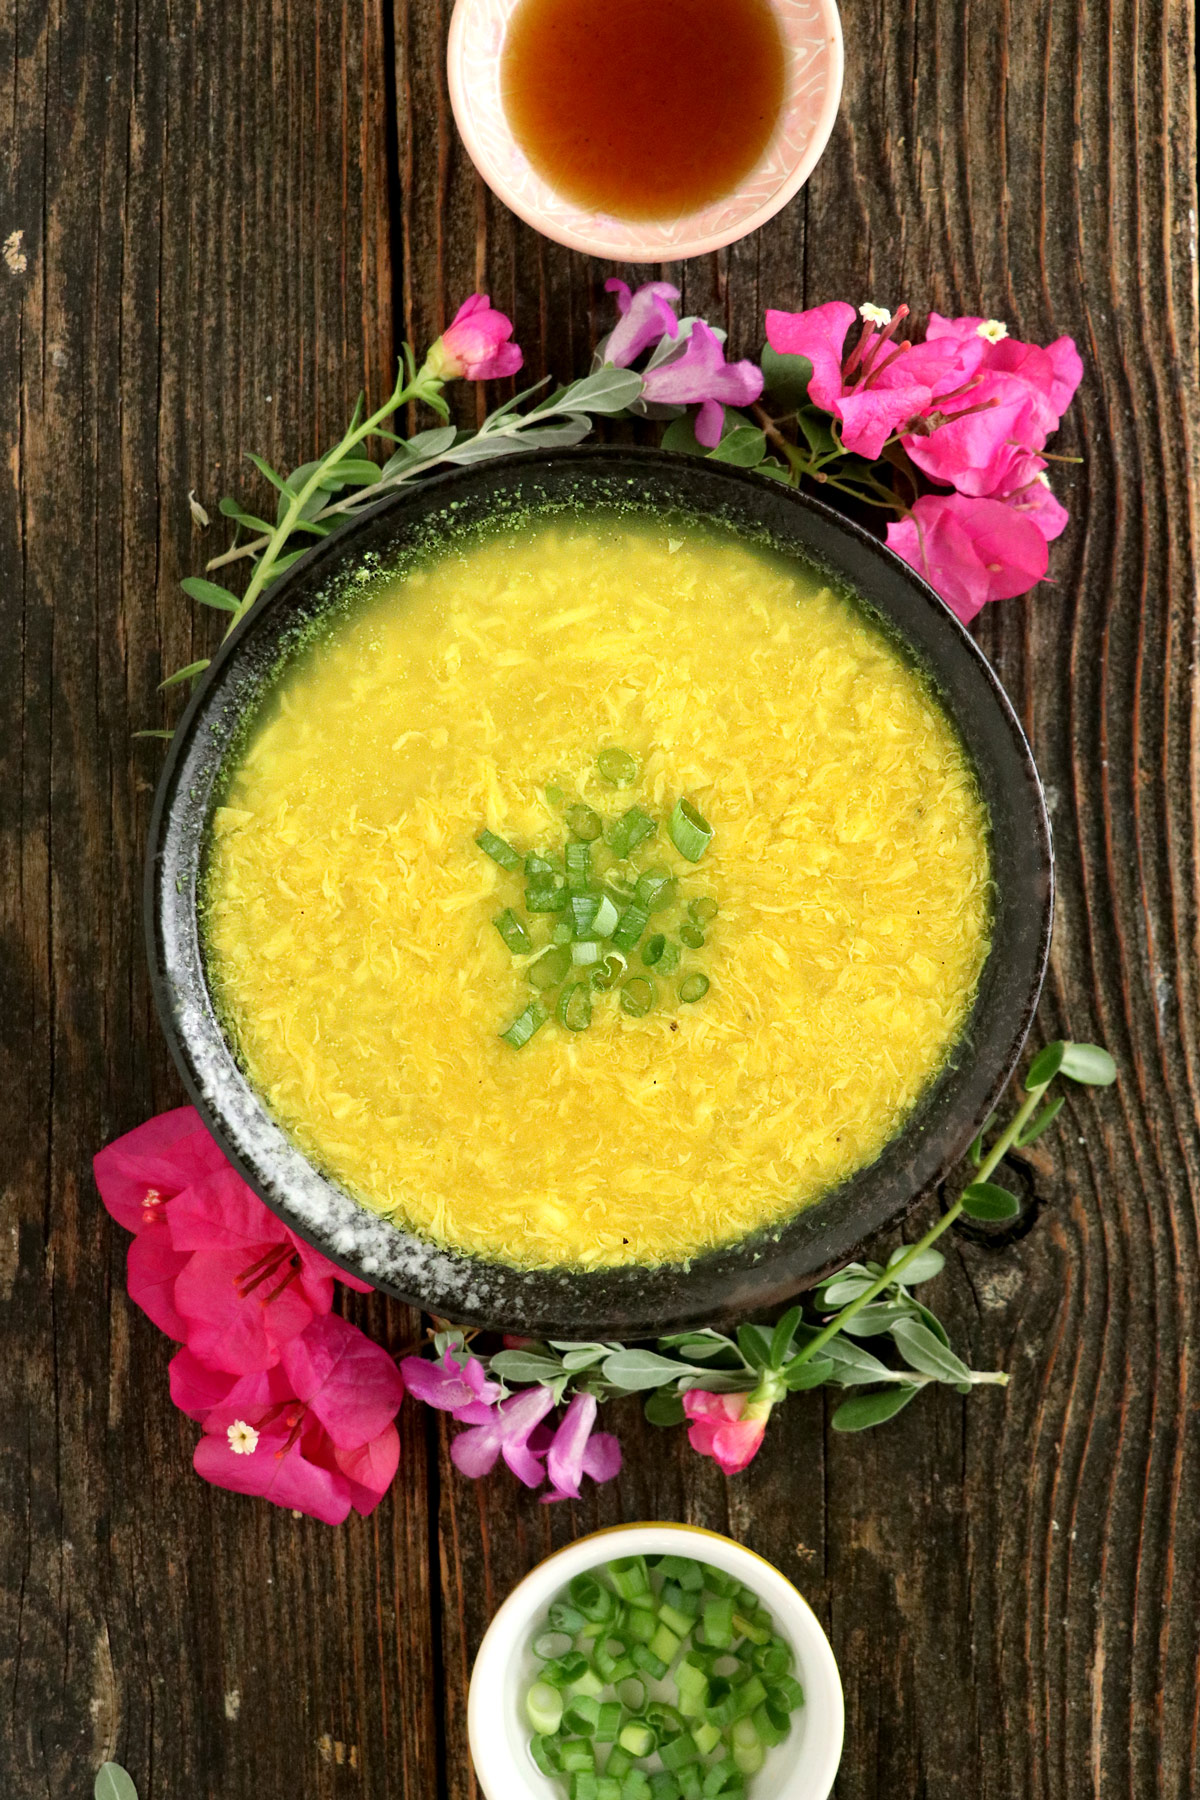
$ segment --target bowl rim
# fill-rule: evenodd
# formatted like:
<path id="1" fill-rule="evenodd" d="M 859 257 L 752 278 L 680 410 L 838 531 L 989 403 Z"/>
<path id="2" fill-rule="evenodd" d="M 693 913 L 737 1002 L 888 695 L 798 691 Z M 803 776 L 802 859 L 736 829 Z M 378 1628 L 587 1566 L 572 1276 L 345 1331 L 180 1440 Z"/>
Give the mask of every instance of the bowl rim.
<path id="1" fill-rule="evenodd" d="M 844 42 L 837 0 L 813 0 L 828 44 L 829 76 L 820 111 L 802 155 L 762 203 L 736 222 L 672 241 L 655 235 L 655 222 L 630 223 L 630 233 L 623 239 L 604 238 L 588 230 L 584 222 L 595 214 L 557 195 L 564 218 L 550 217 L 544 208 L 531 203 L 497 165 L 478 129 L 464 68 L 472 11 L 485 0 L 455 0 L 447 42 L 446 63 L 449 94 L 456 126 L 474 166 L 490 188 L 509 210 L 544 236 L 571 249 L 614 263 L 678 262 L 718 250 L 755 232 L 792 199 L 807 181 L 827 147 L 840 106 L 845 68 Z M 505 116 L 506 141 L 516 144 Z M 694 215 L 700 221 L 713 209 L 712 205 Z M 504 0 L 509 12 L 520 0 Z M 742 190 L 739 186 L 726 199 L 726 204 Z"/>
<path id="2" fill-rule="evenodd" d="M 655 449 L 592 445 L 511 455 L 499 461 L 460 467 L 387 497 L 317 543 L 271 585 L 218 648 L 195 688 L 167 750 L 151 814 L 144 879 L 144 925 L 153 996 L 170 1052 L 201 1119 L 239 1173 L 296 1234 L 339 1265 L 413 1307 L 459 1322 L 540 1337 L 607 1336 L 632 1341 L 777 1305 L 854 1257 L 879 1231 L 897 1224 L 956 1165 L 1009 1082 L 1033 1019 L 1046 970 L 1054 908 L 1053 847 L 1041 783 L 1024 733 L 998 678 L 974 640 L 928 584 L 872 534 L 813 498 L 748 471 Z M 988 692 L 1023 783 L 1039 891 L 1025 899 L 1038 909 L 1036 941 L 1024 945 L 1028 965 L 1002 1049 L 990 1061 L 991 1079 L 974 1083 L 978 1101 L 959 1125 L 950 1120 L 932 1157 L 925 1139 L 924 1110 L 960 1071 L 947 1066 L 879 1157 L 769 1234 L 739 1240 L 680 1265 L 606 1267 L 596 1270 L 519 1270 L 437 1247 L 363 1207 L 311 1165 L 283 1134 L 250 1087 L 215 1016 L 199 952 L 195 880 L 205 824 L 196 825 L 196 772 L 214 752 L 222 683 L 235 678 L 246 641 L 325 578 L 326 570 L 353 556 L 357 542 L 392 521 L 415 523 L 481 488 L 487 501 L 521 486 L 521 477 L 557 479 L 555 470 L 632 482 L 631 471 L 759 497 L 762 507 L 781 506 L 880 570 L 917 600 Z M 888 621 L 896 623 L 873 591 L 840 569 L 841 577 Z M 318 1188 L 330 1217 L 301 1205 L 304 1180 Z M 885 1168 L 905 1145 L 919 1174 Z M 202 1072 L 197 1046 L 219 1058 L 217 1079 Z M 253 1148 L 251 1124 L 269 1136 L 268 1152 Z M 961 734 L 963 717 L 948 709 Z M 980 991 L 996 956 L 986 962 Z M 197 742 L 207 725 L 210 745 Z"/>
<path id="3" fill-rule="evenodd" d="M 496 1760 L 497 1741 L 511 1749 L 498 1718 L 501 1698 L 522 1639 L 535 1615 L 570 1578 L 607 1560 L 611 1540 L 622 1540 L 620 1550 L 628 1554 L 668 1554 L 673 1548 L 704 1561 L 705 1551 L 689 1541 L 698 1536 L 717 1549 L 708 1551 L 707 1560 L 731 1573 L 744 1573 L 745 1585 L 754 1586 L 774 1612 L 776 1624 L 792 1643 L 806 1696 L 805 1734 L 799 1757 L 775 1800 L 827 1800 L 840 1763 L 844 1739 L 844 1697 L 839 1668 L 827 1634 L 809 1603 L 778 1567 L 752 1548 L 710 1528 L 679 1521 L 633 1521 L 598 1529 L 547 1555 L 520 1579 L 493 1616 L 477 1652 L 468 1689 L 467 1723 L 470 1754 L 486 1800 L 547 1800 L 555 1792 L 547 1781 L 535 1779 L 509 1754 L 501 1785 L 489 1786 L 487 1762 Z"/>

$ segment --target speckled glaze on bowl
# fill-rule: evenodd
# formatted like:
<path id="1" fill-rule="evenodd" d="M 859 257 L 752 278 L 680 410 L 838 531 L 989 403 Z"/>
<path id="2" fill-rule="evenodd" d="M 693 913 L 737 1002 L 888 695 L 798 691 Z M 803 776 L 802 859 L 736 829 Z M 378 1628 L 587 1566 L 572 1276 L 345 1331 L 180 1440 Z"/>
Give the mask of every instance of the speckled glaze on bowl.
<path id="1" fill-rule="evenodd" d="M 168 751 L 152 818 L 146 880 L 148 946 L 155 996 L 164 1030 L 188 1090 L 209 1128 L 250 1184 L 290 1226 L 340 1264 L 417 1307 L 446 1317 L 529 1335 L 636 1337 L 747 1313 L 777 1303 L 851 1256 L 865 1240 L 898 1217 L 960 1158 L 1013 1071 L 1036 1006 L 1047 958 L 1053 899 L 1052 852 L 1040 782 L 1021 728 L 988 662 L 946 606 L 912 570 L 867 533 L 794 490 L 726 465 L 654 451 L 598 447 L 520 456 L 451 472 L 401 492 L 315 546 L 274 584 L 222 646 L 198 685 Z M 346 583 L 365 567 L 385 568 L 475 525 L 519 518 L 540 507 L 593 510 L 600 505 L 672 511 L 719 523 L 815 564 L 860 594 L 929 673 L 975 765 L 991 821 L 995 904 L 993 941 L 967 1030 L 942 1073 L 877 1160 L 786 1224 L 677 1266 L 524 1271 L 436 1247 L 360 1206 L 290 1143 L 245 1078 L 222 1031 L 205 978 L 196 901 L 202 856 L 226 754 L 292 639 L 345 593 Z"/>
<path id="2" fill-rule="evenodd" d="M 501 92 L 501 56 L 507 24 L 519 0 L 456 0 L 448 41 L 447 68 L 451 102 L 457 126 L 473 162 L 495 193 L 516 215 L 549 238 L 590 255 L 625 263 L 675 261 L 704 254 L 747 236 L 779 211 L 802 187 L 822 154 L 836 118 L 843 78 L 843 44 L 836 0 L 772 0 L 784 41 L 786 62 L 785 100 L 780 122 L 764 156 L 736 190 L 701 210 L 662 221 L 631 221 L 579 206 L 562 196 L 533 167 L 511 131 Z"/>

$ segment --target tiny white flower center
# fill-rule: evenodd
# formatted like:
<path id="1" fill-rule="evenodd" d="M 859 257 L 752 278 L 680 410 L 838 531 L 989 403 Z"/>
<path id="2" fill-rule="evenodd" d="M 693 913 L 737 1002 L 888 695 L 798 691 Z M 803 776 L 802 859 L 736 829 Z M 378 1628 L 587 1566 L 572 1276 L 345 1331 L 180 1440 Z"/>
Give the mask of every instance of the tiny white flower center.
<path id="1" fill-rule="evenodd" d="M 994 319 L 989 319 L 981 322 L 975 333 L 988 342 L 994 344 L 1006 339 L 1008 335 L 1008 328 L 1004 322 Z"/>
<path id="2" fill-rule="evenodd" d="M 1044 471 L 1040 471 L 1035 475 L 1034 480 L 1047 488 L 1051 485 L 1048 474 Z"/>
<path id="3" fill-rule="evenodd" d="M 246 1422 L 237 1419 L 227 1429 L 227 1435 L 230 1447 L 235 1454 L 244 1455 L 253 1453 L 257 1447 L 259 1439 L 259 1432 Z"/>
<path id="4" fill-rule="evenodd" d="M 866 302 L 859 307 L 860 316 L 867 322 L 879 326 L 885 326 L 891 322 L 892 314 L 888 309 Z"/>

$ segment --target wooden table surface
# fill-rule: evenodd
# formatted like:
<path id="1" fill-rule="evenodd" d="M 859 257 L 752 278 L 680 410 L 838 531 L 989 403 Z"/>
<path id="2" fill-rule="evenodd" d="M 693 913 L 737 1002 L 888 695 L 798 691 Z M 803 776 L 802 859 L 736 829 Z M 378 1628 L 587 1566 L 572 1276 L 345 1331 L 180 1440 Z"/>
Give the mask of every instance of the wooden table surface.
<path id="1" fill-rule="evenodd" d="M 3 1792 L 77 1800 L 106 1756 L 128 1766 L 144 1800 L 465 1800 L 474 1793 L 464 1729 L 467 1670 L 490 1614 L 533 1561 L 585 1530 L 625 1518 L 691 1519 L 727 1531 L 778 1562 L 825 1621 L 844 1672 L 848 1728 L 840 1800 L 1056 1800 L 1198 1793 L 1200 1489 L 1197 1188 L 1200 1184 L 1195 515 L 1197 372 L 1194 20 L 1181 0 L 845 0 L 847 92 L 830 148 L 804 193 L 758 235 L 717 256 L 664 270 L 744 354 L 760 346 L 763 310 L 841 298 L 1000 315 L 1023 337 L 1075 335 L 1088 375 L 1056 448 L 1083 457 L 1054 474 L 1074 518 L 1053 556 L 1054 584 L 989 610 L 978 629 L 1033 739 L 1054 809 L 1062 903 L 1039 1031 L 1105 1041 L 1123 1069 L 1119 1089 L 1075 1094 L 1058 1129 L 1013 1174 L 1034 1198 L 1031 1228 L 1004 1249 L 956 1237 L 937 1299 L 976 1365 L 1011 1369 L 1008 1392 L 927 1395 L 882 1431 L 835 1439 L 820 1394 L 794 1399 L 750 1471 L 732 1482 L 624 1406 L 625 1475 L 578 1505 L 546 1509 L 505 1475 L 474 1485 L 454 1475 L 440 1418 L 405 1407 L 402 1476 L 375 1516 L 335 1530 L 202 1485 L 189 1469 L 195 1430 L 168 1402 L 165 1342 L 123 1293 L 124 1236 L 100 1209 L 89 1168 L 95 1148 L 181 1096 L 155 1025 L 140 944 L 140 860 L 161 746 L 130 734 L 162 721 L 155 683 L 212 645 L 218 628 L 176 586 L 212 552 L 188 511 L 245 481 L 248 448 L 290 465 L 331 441 L 361 385 L 381 396 L 402 337 L 424 344 L 476 286 L 512 314 L 532 375 L 581 373 L 608 317 L 603 266 L 557 248 L 517 223 L 476 179 L 451 124 L 441 69 L 449 0 L 3 0 L 0 376 L 7 485 L 0 513 L 0 959 L 3 1366 Z M 409 1340 L 414 1318 L 373 1296 L 355 1314 L 393 1347 Z"/>

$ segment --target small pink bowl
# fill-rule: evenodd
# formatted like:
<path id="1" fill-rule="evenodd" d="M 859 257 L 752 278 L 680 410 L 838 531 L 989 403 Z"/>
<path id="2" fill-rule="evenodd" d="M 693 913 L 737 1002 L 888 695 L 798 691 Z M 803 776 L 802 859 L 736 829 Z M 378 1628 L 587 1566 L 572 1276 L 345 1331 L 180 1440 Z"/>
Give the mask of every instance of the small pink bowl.
<path id="1" fill-rule="evenodd" d="M 471 158 L 494 192 L 512 211 L 543 234 L 571 248 L 616 262 L 675 261 L 709 252 L 750 234 L 782 208 L 804 184 L 828 142 L 838 107 L 843 77 L 843 46 L 836 0 L 772 0 L 784 38 L 787 61 L 787 87 L 783 118 L 764 157 L 737 190 L 704 209 L 671 221 L 630 221 L 578 207 L 556 192 L 533 168 L 513 136 L 502 101 L 500 82 L 501 54 L 507 24 L 519 0 L 456 0 L 448 41 L 448 86 L 457 125 Z"/>

